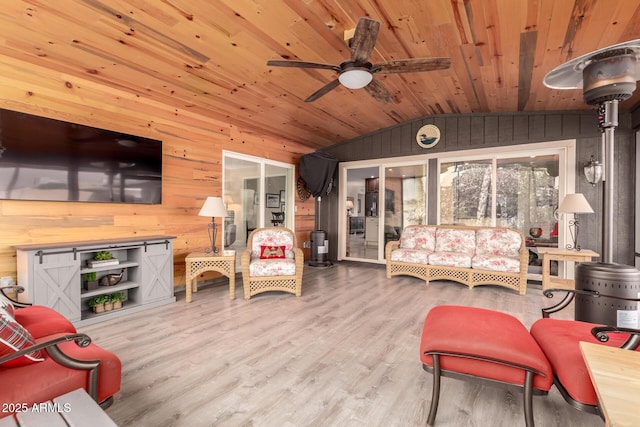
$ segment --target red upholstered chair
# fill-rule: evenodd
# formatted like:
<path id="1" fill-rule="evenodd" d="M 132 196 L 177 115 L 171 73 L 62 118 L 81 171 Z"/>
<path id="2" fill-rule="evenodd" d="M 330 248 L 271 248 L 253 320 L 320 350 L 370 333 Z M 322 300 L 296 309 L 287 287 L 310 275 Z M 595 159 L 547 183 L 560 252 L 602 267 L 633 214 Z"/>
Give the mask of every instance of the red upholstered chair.
<path id="1" fill-rule="evenodd" d="M 549 289 L 544 291 L 544 295 L 551 298 L 556 293 L 566 293 L 565 297 L 559 304 L 542 310 L 543 318 L 535 322 L 530 329 L 531 334 L 547 357 L 553 369 L 554 383 L 566 401 L 577 409 L 587 412 L 604 416 L 598 405 L 596 394 L 579 347 L 579 341 L 595 343 L 638 351 L 640 344 L 640 330 L 603 325 L 580 321 L 553 319 L 548 316 L 562 309 L 568 305 L 576 293 L 592 298 L 632 301 L 640 301 L 640 299 L 627 298 L 609 295 L 587 290 L 571 290 Z"/>
<path id="2" fill-rule="evenodd" d="M 524 395 L 524 411 L 526 425 L 532 427 L 534 423 L 531 397 L 535 394 L 546 394 L 552 385 L 552 376 L 551 367 L 542 351 L 523 324 L 514 316 L 496 311 L 473 307 L 441 305 L 431 309 L 426 318 L 424 323 L 420 348 L 420 357 L 425 370 L 433 373 L 433 385 L 430 411 L 427 422 L 430 426 L 434 425 L 439 400 L 441 376 L 465 379 L 481 380 L 487 382 L 520 387 Z"/>
<path id="3" fill-rule="evenodd" d="M 94 344 L 86 334 L 78 333 L 71 322 L 54 310 L 45 306 L 29 306 L 18 308 L 25 305 L 11 300 L 0 290 L 0 402 L 20 403 L 30 407 L 34 404 L 49 401 L 56 397 L 79 388 L 85 389 L 90 396 L 104 408 L 110 406 L 113 401 L 113 396 L 120 390 L 121 378 L 121 361 L 116 355 Z M 0 415 L 9 416 L 10 411 Z M 16 303 L 14 308 L 8 301 Z"/>

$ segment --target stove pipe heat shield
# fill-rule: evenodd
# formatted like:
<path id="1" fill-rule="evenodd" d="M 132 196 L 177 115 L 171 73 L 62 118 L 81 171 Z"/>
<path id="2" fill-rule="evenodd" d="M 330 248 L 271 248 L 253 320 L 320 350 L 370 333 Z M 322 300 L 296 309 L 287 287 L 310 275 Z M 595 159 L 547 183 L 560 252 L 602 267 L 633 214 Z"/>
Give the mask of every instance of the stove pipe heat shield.
<path id="1" fill-rule="evenodd" d="M 320 218 L 321 210 L 321 199 L 323 195 L 330 193 L 333 188 L 334 175 L 337 167 L 338 160 L 329 154 L 321 152 L 316 152 L 304 155 L 300 158 L 299 167 L 300 175 L 306 184 L 307 188 L 316 200 L 315 218 L 315 229 L 311 234 L 311 251 L 309 263 L 310 266 L 327 266 L 331 264 L 328 258 L 328 245 L 327 232 L 320 230 L 321 224 Z"/>

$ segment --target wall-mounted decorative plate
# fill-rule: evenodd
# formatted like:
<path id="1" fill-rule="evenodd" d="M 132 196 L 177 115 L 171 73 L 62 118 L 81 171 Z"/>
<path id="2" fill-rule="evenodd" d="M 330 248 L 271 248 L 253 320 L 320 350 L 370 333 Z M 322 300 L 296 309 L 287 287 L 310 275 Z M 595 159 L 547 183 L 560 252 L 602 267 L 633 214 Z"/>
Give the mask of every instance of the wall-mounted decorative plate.
<path id="1" fill-rule="evenodd" d="M 421 127 L 418 131 L 416 135 L 416 141 L 419 146 L 423 148 L 431 148 L 435 146 L 439 142 L 440 138 L 440 131 L 438 127 L 432 124 L 428 124 Z"/>

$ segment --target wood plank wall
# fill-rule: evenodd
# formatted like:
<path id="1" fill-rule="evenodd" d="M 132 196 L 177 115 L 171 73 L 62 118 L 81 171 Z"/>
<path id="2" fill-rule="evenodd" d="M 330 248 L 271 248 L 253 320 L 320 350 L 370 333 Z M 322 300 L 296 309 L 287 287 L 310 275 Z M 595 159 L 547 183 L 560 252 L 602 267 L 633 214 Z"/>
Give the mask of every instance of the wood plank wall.
<path id="1" fill-rule="evenodd" d="M 581 215 L 580 220 L 580 240 L 583 247 L 590 248 L 601 253 L 602 249 L 603 183 L 593 187 L 584 179 L 583 168 L 592 154 L 600 160 L 601 133 L 599 129 L 595 110 L 587 111 L 522 113 L 439 115 L 427 116 L 391 127 L 330 147 L 326 151 L 342 161 L 354 161 L 375 158 L 405 157 L 419 154 L 447 152 L 483 148 L 508 146 L 567 139 L 576 139 L 576 192 L 583 193 L 595 211 L 595 215 Z M 620 112 L 619 126 L 616 130 L 614 167 L 615 171 L 615 207 L 614 262 L 634 265 L 634 227 L 636 190 L 633 178 L 635 174 L 635 136 L 631 123 L 632 115 L 628 112 Z M 338 196 L 337 192 L 323 199 L 321 218 L 325 219 L 321 225 L 328 231 L 330 242 L 330 258 L 335 259 L 337 255 L 337 213 Z M 432 149 L 423 149 L 416 144 L 415 135 L 421 126 L 432 123 L 441 129 L 441 141 Z M 434 159 L 430 164 L 429 194 L 437 194 L 436 163 Z M 429 204 L 429 220 L 435 223 L 436 205 Z"/>
<path id="2" fill-rule="evenodd" d="M 300 156 L 314 150 L 284 139 L 264 138 L 259 134 L 185 110 L 175 110 L 151 99 L 101 86 L 85 80 L 68 77 L 47 69 L 27 66 L 0 56 L 0 107 L 12 110 L 163 140 L 163 200 L 161 205 L 142 205 L 62 202 L 0 201 L 0 276 L 16 276 L 16 254 L 11 245 L 20 244 L 61 242 L 164 234 L 176 236 L 174 249 L 175 285 L 185 285 L 184 258 L 188 253 L 208 246 L 207 219 L 196 215 L 206 197 L 222 195 L 222 149 L 253 155 L 297 165 Z M 313 199 L 303 202 L 296 199 L 297 210 L 295 222 L 296 235 L 300 242 L 306 240 L 313 229 L 315 208 Z M 108 108 L 104 102 L 108 98 Z"/>

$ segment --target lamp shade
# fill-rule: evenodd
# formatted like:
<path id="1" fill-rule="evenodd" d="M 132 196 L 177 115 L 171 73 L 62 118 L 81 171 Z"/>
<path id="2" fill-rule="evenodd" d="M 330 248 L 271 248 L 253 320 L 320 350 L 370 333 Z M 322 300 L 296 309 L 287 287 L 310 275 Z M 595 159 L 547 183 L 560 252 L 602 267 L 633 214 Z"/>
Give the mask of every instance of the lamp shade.
<path id="1" fill-rule="evenodd" d="M 353 201 L 349 200 L 346 202 L 346 206 L 347 210 L 349 210 L 353 209 L 354 206 Z"/>
<path id="2" fill-rule="evenodd" d="M 595 213 L 582 193 L 567 194 L 560 204 L 558 208 L 558 212 L 563 213 Z"/>
<path id="3" fill-rule="evenodd" d="M 338 78 L 339 82 L 344 86 L 350 89 L 358 89 L 362 88 L 366 86 L 371 82 L 372 78 L 372 74 L 365 68 L 352 68 L 341 73 Z"/>
<path id="4" fill-rule="evenodd" d="M 226 217 L 227 213 L 224 205 L 222 197 L 213 197 L 209 196 L 205 201 L 198 215 L 208 217 Z"/>

